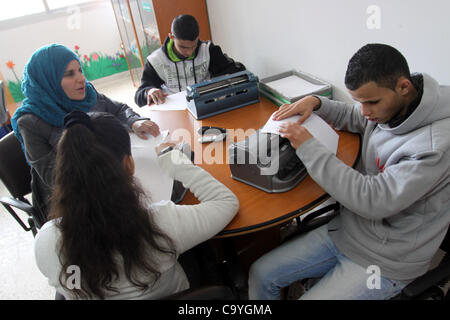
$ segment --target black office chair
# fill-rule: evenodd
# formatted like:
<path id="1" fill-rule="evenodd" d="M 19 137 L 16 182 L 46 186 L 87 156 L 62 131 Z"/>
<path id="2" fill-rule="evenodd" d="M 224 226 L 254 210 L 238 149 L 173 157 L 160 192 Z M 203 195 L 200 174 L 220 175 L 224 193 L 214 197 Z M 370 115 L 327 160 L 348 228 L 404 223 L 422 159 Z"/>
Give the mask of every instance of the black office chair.
<path id="1" fill-rule="evenodd" d="M 215 250 L 205 242 L 196 247 L 202 250 L 190 250 L 186 252 L 178 259 L 188 277 L 191 288 L 162 298 L 159 300 L 240 300 L 240 294 L 238 288 L 236 288 L 234 279 L 230 278 L 229 273 L 233 271 L 229 269 L 229 261 L 220 261 Z M 211 256 L 211 262 L 208 257 L 205 261 L 205 255 Z M 210 269 L 215 271 L 208 271 Z"/>
<path id="2" fill-rule="evenodd" d="M 225 285 L 210 285 L 191 289 L 188 289 L 163 298 L 160 300 L 237 300 L 238 298 L 233 292 L 231 288 Z"/>
<path id="3" fill-rule="evenodd" d="M 438 265 L 410 283 L 403 289 L 400 295 L 396 297 L 396 299 L 409 300 L 425 300 L 429 299 L 436 300 L 450 300 L 450 290 L 444 293 L 444 287 L 446 287 L 450 281 L 450 228 L 449 228 L 443 241 L 440 246 L 440 248 L 445 254 Z"/>
<path id="4" fill-rule="evenodd" d="M 36 208 L 24 197 L 31 193 L 31 177 L 30 168 L 27 163 L 20 143 L 12 131 L 0 140 L 0 178 L 3 183 L 9 192 L 11 196 L 4 196 L 0 198 L 0 202 L 11 215 L 20 225 L 26 231 L 31 231 L 34 237 L 38 230 L 45 222 L 45 217 L 41 214 L 39 209 Z M 20 218 L 15 209 L 25 212 L 28 216 L 28 225 Z"/>
<path id="5" fill-rule="evenodd" d="M 302 219 L 299 217 L 296 218 L 297 223 L 297 227 L 294 232 L 290 233 L 284 238 L 282 242 L 285 242 L 299 235 L 307 232 L 317 228 L 323 225 L 328 223 L 330 221 L 340 213 L 340 203 L 336 202 L 336 203 L 331 204 L 312 212 Z"/>
<path id="6" fill-rule="evenodd" d="M 6 105 L 6 100 L 4 90 L 4 85 L 3 80 L 0 80 L 0 126 L 3 126 L 9 119 L 9 114 Z"/>

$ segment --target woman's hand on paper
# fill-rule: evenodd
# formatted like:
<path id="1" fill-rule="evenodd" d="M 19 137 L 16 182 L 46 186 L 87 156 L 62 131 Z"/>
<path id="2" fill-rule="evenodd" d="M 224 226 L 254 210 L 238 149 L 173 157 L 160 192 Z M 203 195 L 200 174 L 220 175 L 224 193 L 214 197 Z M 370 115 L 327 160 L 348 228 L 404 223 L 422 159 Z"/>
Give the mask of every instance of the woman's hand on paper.
<path id="1" fill-rule="evenodd" d="M 281 124 L 279 128 L 279 132 L 282 137 L 286 138 L 290 141 L 291 145 L 295 150 L 301 146 L 306 141 L 313 137 L 309 131 L 305 127 L 301 125 L 297 122 L 290 122 Z"/>
<path id="2" fill-rule="evenodd" d="M 147 91 L 147 104 L 150 105 L 153 103 L 158 104 L 156 105 L 162 104 L 164 103 L 168 94 L 166 93 L 162 90 L 158 88 L 152 88 Z"/>
<path id="3" fill-rule="evenodd" d="M 179 146 L 183 143 L 183 137 L 178 137 L 180 138 L 176 141 L 171 139 L 166 141 L 164 141 L 159 144 L 155 147 L 155 151 L 157 155 L 159 155 L 163 149 L 168 148 L 166 147 L 171 147 L 175 148 Z"/>
<path id="4" fill-rule="evenodd" d="M 132 130 L 141 138 L 145 140 L 147 140 L 148 139 L 147 134 L 151 134 L 151 135 L 156 137 L 160 134 L 160 130 L 158 125 L 154 122 L 150 120 L 137 120 L 139 121 L 135 121 L 132 125 Z"/>
<path id="5" fill-rule="evenodd" d="M 320 100 L 313 96 L 308 96 L 303 98 L 298 101 L 291 104 L 285 104 L 281 106 L 279 110 L 275 112 L 273 116 L 273 120 L 282 120 L 294 115 L 301 115 L 300 119 L 298 120 L 298 124 L 302 124 L 311 114 L 313 112 L 314 108 L 320 105 Z"/>

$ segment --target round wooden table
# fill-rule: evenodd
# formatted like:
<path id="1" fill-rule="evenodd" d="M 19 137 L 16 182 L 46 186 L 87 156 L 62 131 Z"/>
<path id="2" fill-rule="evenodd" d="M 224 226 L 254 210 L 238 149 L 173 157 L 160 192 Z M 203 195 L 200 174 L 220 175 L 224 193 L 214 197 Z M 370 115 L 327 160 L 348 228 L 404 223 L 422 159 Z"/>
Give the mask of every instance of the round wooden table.
<path id="1" fill-rule="evenodd" d="M 264 125 L 270 117 L 278 108 L 275 104 L 264 98 L 260 98 L 260 102 L 202 120 L 196 120 L 189 111 L 150 111 L 146 110 L 145 114 L 150 116 L 159 125 L 161 130 L 169 130 L 172 138 L 176 139 L 181 136 L 188 142 L 195 153 L 194 163 L 207 171 L 236 194 L 240 203 L 240 208 L 238 213 L 230 223 L 217 237 L 227 237 L 250 233 L 278 225 L 304 214 L 324 201 L 330 196 L 308 176 L 304 179 L 293 189 L 287 192 L 279 193 L 268 193 L 236 180 L 232 179 L 228 159 L 228 147 L 231 143 L 243 139 Z M 360 140 L 359 135 L 341 131 L 336 131 L 339 135 L 337 157 L 349 166 L 354 166 L 358 160 L 360 148 Z M 216 142 L 208 144 L 201 144 L 196 140 L 200 137 L 197 131 L 203 126 L 215 126 L 225 128 L 236 133 L 240 133 L 239 137 L 228 136 L 226 142 Z M 189 191 L 181 204 L 195 204 L 199 201 Z"/>

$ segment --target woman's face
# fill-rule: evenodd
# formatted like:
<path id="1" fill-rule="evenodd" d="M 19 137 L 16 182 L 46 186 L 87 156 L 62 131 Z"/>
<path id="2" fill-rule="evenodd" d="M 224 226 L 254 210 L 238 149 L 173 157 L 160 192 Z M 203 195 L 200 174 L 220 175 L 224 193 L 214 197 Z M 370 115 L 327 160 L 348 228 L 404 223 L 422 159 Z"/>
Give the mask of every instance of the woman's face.
<path id="1" fill-rule="evenodd" d="M 85 77 L 83 73 L 80 65 L 77 60 L 72 60 L 68 65 L 64 73 L 61 81 L 61 85 L 65 93 L 69 99 L 74 100 L 84 100 L 86 92 L 85 83 Z"/>

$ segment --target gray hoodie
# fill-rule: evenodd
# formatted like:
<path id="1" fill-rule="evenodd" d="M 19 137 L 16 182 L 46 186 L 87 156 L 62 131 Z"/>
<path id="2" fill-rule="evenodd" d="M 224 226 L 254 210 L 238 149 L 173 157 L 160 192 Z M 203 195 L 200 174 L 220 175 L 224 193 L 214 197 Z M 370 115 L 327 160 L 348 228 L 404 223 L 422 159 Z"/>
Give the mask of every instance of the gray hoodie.
<path id="1" fill-rule="evenodd" d="M 431 261 L 444 237 L 450 222 L 450 87 L 440 85 L 427 74 L 423 74 L 423 95 L 419 105 L 407 119 L 396 127 L 391 128 L 387 125 L 368 121 L 361 114 L 361 105 L 357 103 L 352 105 L 320 97 L 322 104 L 316 113 L 338 129 L 358 133 L 362 136 L 361 158 L 356 169 L 350 168 L 340 161 L 314 138 L 307 141 L 297 149 L 297 154 L 305 165 L 311 177 L 331 195 L 334 199 L 342 204 L 341 214 L 329 223 L 329 233 L 338 249 L 354 262 L 366 268 L 370 265 L 377 265 L 381 270 L 381 276 L 402 281 L 408 282 L 427 272 Z"/>

